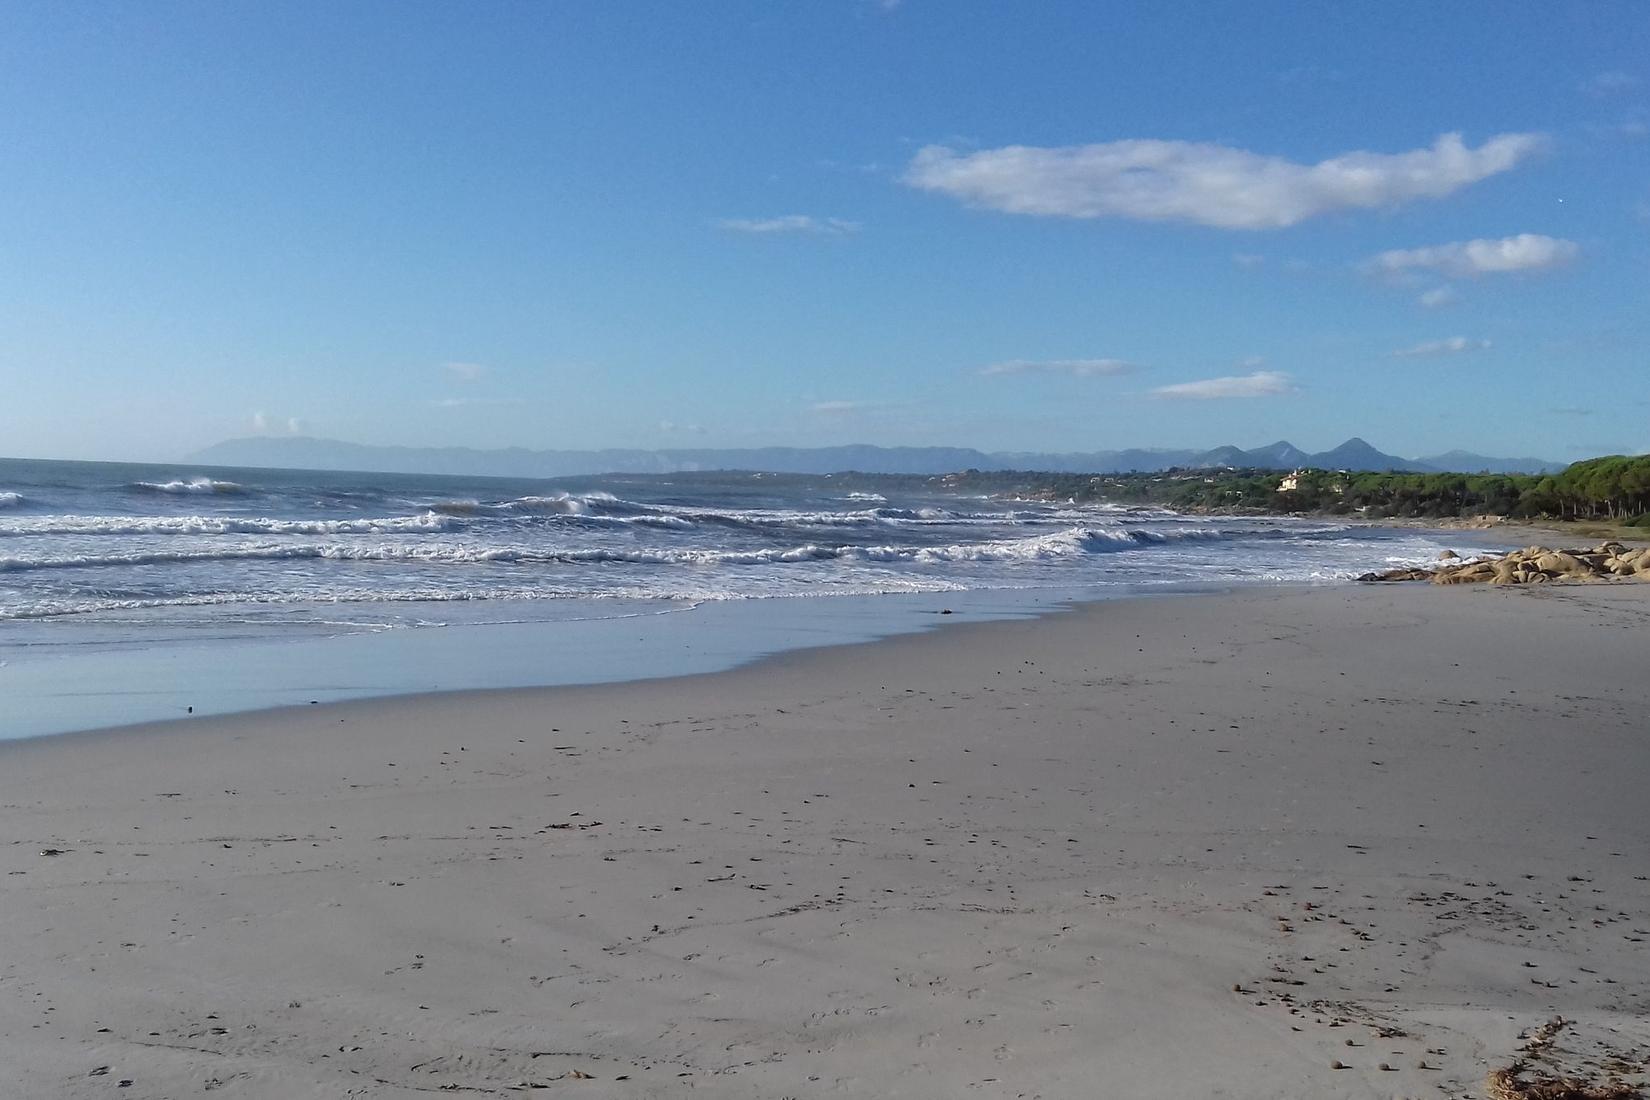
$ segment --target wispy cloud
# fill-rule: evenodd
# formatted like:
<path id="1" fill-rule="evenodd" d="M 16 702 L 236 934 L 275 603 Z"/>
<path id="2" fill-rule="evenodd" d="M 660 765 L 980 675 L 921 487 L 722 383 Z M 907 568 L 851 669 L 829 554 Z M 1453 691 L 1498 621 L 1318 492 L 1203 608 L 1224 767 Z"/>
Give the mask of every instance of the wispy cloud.
<path id="1" fill-rule="evenodd" d="M 262 410 L 253 413 L 250 419 L 253 431 L 261 435 L 301 435 L 307 431 L 307 423 L 301 417 L 291 417 L 283 418 L 271 416 Z"/>
<path id="2" fill-rule="evenodd" d="M 1572 241 L 1530 233 L 1498 239 L 1475 239 L 1412 249 L 1389 250 L 1373 257 L 1363 265 L 1371 273 L 1388 276 L 1400 276 L 1416 271 L 1429 270 L 1453 277 L 1475 277 L 1483 275 L 1542 271 L 1562 266 L 1573 261 L 1580 253 L 1580 246 Z"/>
<path id="3" fill-rule="evenodd" d="M 1250 398 L 1285 395 L 1298 391 L 1289 375 L 1282 372 L 1261 370 L 1244 375 L 1220 377 L 1174 384 L 1155 388 L 1151 392 L 1153 396 L 1166 399 L 1203 400 L 1234 398 Z"/>
<path id="4" fill-rule="evenodd" d="M 832 236 L 842 236 L 858 232 L 862 227 L 862 223 L 834 217 L 819 218 L 809 215 L 796 214 L 757 219 L 741 218 L 723 218 L 716 223 L 718 227 L 727 231 L 751 234 L 794 234 Z"/>
<path id="5" fill-rule="evenodd" d="M 978 374 L 987 376 L 1041 374 L 1060 374 L 1078 377 L 1113 376 L 1129 373 L 1136 369 L 1135 365 L 1125 360 L 1112 358 L 1086 358 L 1082 359 L 1038 360 L 1012 360 L 991 364 L 979 369 Z"/>
<path id="6" fill-rule="evenodd" d="M 1017 214 L 1086 218 L 1114 217 L 1150 221 L 1184 221 L 1227 229 L 1257 230 L 1286 227 L 1334 211 L 1391 207 L 1415 200 L 1439 198 L 1514 167 L 1544 145 L 1541 134 L 1503 133 L 1471 149 L 1453 132 L 1441 136 L 1429 147 L 1391 155 L 1357 150 L 1310 165 L 1222 145 L 1168 140 L 1128 140 L 1081 146 L 1053 147 L 1013 146 L 963 153 L 943 145 L 930 145 L 917 152 L 903 178 L 911 187 L 945 194 L 971 205 Z"/>
<path id="7" fill-rule="evenodd" d="M 847 400 L 827 400 L 815 402 L 811 406 L 811 411 L 817 414 L 826 415 L 845 415 L 875 409 L 883 406 L 874 402 Z"/>
<path id="8" fill-rule="evenodd" d="M 1462 336 L 1455 336 L 1443 339 L 1422 342 L 1407 348 L 1396 350 L 1390 353 L 1392 357 L 1403 358 L 1420 358 L 1446 356 L 1486 350 L 1492 347 L 1492 342 L 1487 339 L 1472 339 Z"/>
<path id="9" fill-rule="evenodd" d="M 433 407 L 443 409 L 453 409 L 473 407 L 503 406 L 521 404 L 520 399 L 511 397 L 451 397 L 432 400 L 429 404 Z"/>
<path id="10" fill-rule="evenodd" d="M 1265 265 L 1267 259 L 1263 254 L 1249 253 L 1237 253 L 1232 256 L 1233 265 L 1245 269 L 1256 269 Z"/>
<path id="11" fill-rule="evenodd" d="M 1553 414 L 1571 417 L 1585 417 L 1594 415 L 1594 410 L 1589 408 L 1571 406 L 1573 407 L 1560 407 L 1550 410 Z"/>
<path id="12" fill-rule="evenodd" d="M 1632 91 L 1642 83 L 1641 78 L 1634 74 L 1620 70 L 1607 70 L 1596 74 L 1583 82 L 1580 87 L 1584 93 L 1599 98 L 1604 98 Z"/>
<path id="13" fill-rule="evenodd" d="M 478 381 L 488 373 L 487 368 L 483 365 L 471 362 L 447 362 L 442 365 L 442 371 L 450 380 L 467 383 Z"/>
<path id="14" fill-rule="evenodd" d="M 1456 303 L 1459 299 L 1459 293 L 1451 286 L 1445 285 L 1432 288 L 1422 293 L 1417 300 L 1420 305 L 1428 309 L 1440 309 Z"/>

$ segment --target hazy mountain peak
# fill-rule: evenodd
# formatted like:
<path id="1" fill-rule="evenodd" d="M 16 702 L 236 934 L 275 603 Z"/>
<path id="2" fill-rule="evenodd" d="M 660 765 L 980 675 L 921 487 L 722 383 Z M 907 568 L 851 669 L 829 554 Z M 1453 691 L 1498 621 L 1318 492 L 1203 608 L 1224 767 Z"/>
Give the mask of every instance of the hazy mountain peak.
<path id="1" fill-rule="evenodd" d="M 656 473 L 720 469 L 762 470 L 778 473 L 815 474 L 848 471 L 934 475 L 969 469 L 994 470 L 1013 469 L 1076 473 L 1150 472 L 1177 467 L 1221 467 L 1287 470 L 1299 466 L 1364 470 L 1539 472 L 1563 467 L 1533 459 L 1497 459 L 1450 450 L 1432 460 L 1411 460 L 1383 453 L 1358 436 L 1329 451 L 1310 455 L 1284 440 L 1248 451 L 1230 443 L 1207 451 L 1179 449 L 1135 449 L 1070 453 L 994 452 L 952 447 L 885 447 L 862 444 L 815 448 L 534 450 L 518 447 L 494 449 L 377 446 L 301 436 L 243 438 L 222 442 L 189 456 L 189 461 L 205 465 L 552 478 L 605 473 Z"/>

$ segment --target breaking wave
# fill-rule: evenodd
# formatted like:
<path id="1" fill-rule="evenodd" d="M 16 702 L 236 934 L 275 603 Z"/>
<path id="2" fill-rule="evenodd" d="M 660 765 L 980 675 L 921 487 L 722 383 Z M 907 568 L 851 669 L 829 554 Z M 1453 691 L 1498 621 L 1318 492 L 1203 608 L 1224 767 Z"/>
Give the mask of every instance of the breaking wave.
<path id="1" fill-rule="evenodd" d="M 0 492 L 0 509 L 20 507 L 24 502 L 24 497 L 20 493 L 9 491 L 4 492 Z"/>
<path id="2" fill-rule="evenodd" d="M 239 494 L 245 491 L 244 487 L 234 482 L 216 480 L 205 477 L 198 477 L 187 480 L 177 479 L 165 482 L 137 482 L 131 487 L 138 491 L 171 494 Z"/>
<path id="3" fill-rule="evenodd" d="M 342 520 L 282 520 L 265 518 L 212 516 L 140 517 L 60 515 L 22 518 L 0 524 L 0 536 L 63 534 L 84 535 L 191 535 L 264 534 L 268 535 L 421 533 L 448 530 L 457 525 L 450 517 L 427 513 L 421 516 L 369 518 Z"/>
<path id="4" fill-rule="evenodd" d="M 789 564 L 814 561 L 853 560 L 878 563 L 1003 562 L 1038 562 L 1179 541 L 1221 539 L 1225 533 L 1215 529 L 1185 529 L 1169 532 L 1129 529 L 1073 529 L 1031 538 L 929 547 L 802 544 L 790 547 L 746 549 L 690 548 L 597 548 L 569 549 L 441 543 L 364 545 L 351 543 L 307 544 L 250 544 L 190 550 L 0 558 L 0 572 L 218 561 L 325 560 L 343 562 L 408 562 L 426 564 L 583 564 L 618 563 L 697 566 Z"/>

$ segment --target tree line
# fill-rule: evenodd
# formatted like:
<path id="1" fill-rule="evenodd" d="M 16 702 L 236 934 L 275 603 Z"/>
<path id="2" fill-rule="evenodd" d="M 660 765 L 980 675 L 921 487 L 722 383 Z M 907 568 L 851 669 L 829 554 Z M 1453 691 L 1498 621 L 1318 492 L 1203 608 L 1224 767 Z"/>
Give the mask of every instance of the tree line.
<path id="1" fill-rule="evenodd" d="M 1100 500 L 1162 504 L 1176 509 L 1355 514 L 1378 518 L 1439 518 L 1488 515 L 1522 518 L 1606 519 L 1650 528 L 1650 455 L 1584 459 L 1553 475 L 1297 471 L 1287 491 L 1279 491 L 1286 479 L 1275 470 L 1181 469 L 1145 474 L 1080 475 L 969 471 L 932 480 L 955 488 L 999 493 L 1009 491 L 1080 502 Z"/>

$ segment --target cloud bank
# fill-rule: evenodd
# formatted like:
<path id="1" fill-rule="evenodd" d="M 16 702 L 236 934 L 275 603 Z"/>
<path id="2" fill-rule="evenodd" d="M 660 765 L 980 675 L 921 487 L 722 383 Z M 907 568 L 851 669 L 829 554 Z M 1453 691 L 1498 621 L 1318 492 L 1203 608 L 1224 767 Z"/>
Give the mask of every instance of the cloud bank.
<path id="1" fill-rule="evenodd" d="M 1420 199 L 1437 199 L 1516 166 L 1544 145 L 1541 134 L 1504 133 L 1470 149 L 1456 132 L 1440 136 L 1430 147 L 1394 154 L 1354 151 L 1310 165 L 1217 144 L 1166 140 L 1128 140 L 1080 146 L 1052 147 L 1010 146 L 964 154 L 941 144 L 919 149 L 902 179 L 911 187 L 947 195 L 970 205 L 1018 214 L 1080 218 L 1113 217 L 1149 221 L 1181 221 L 1227 229 L 1253 230 L 1283 228 L 1334 211 L 1388 207 Z"/>
<path id="2" fill-rule="evenodd" d="M 841 236 L 857 232 L 862 228 L 861 223 L 835 217 L 823 218 L 797 214 L 760 219 L 727 218 L 717 221 L 717 227 L 728 231 L 759 235 L 790 234 Z"/>
<path id="3" fill-rule="evenodd" d="M 1256 371 L 1246 375 L 1220 377 L 1163 386 L 1150 391 L 1157 398 L 1185 400 L 1204 400 L 1234 398 L 1249 398 L 1284 395 L 1295 392 L 1296 388 L 1286 373 L 1274 371 Z"/>
<path id="4" fill-rule="evenodd" d="M 1379 275 L 1400 276 L 1416 271 L 1429 270 L 1453 277 L 1475 277 L 1484 275 L 1542 271 L 1562 266 L 1574 260 L 1581 251 L 1575 242 L 1532 233 L 1525 233 L 1500 239 L 1475 239 L 1412 249 L 1389 250 L 1372 257 L 1365 265 L 1366 270 Z"/>
<path id="5" fill-rule="evenodd" d="M 1034 361 L 1030 360 L 1011 360 L 992 364 L 980 369 L 978 373 L 983 376 L 1042 374 L 1063 374 L 1077 377 L 1114 376 L 1128 373 L 1136 369 L 1133 364 L 1124 360 L 1112 358 L 1089 358 Z"/>

